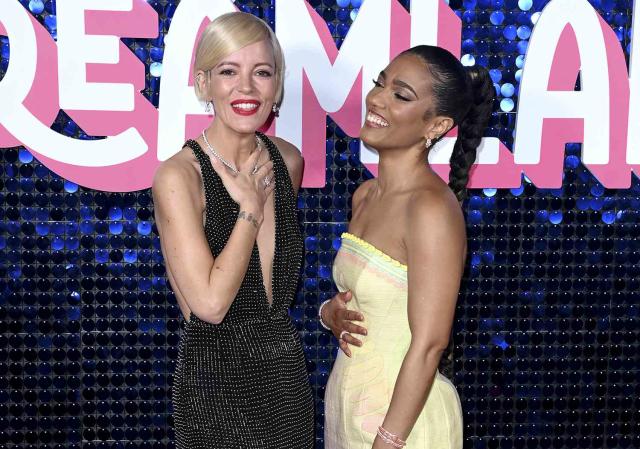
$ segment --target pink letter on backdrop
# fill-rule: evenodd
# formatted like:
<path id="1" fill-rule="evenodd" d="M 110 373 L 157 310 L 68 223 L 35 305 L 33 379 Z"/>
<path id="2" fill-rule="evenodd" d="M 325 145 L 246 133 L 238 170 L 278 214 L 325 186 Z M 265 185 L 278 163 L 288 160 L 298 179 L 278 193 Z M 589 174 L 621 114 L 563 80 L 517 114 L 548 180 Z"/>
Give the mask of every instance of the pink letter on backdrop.
<path id="1" fill-rule="evenodd" d="M 536 185 L 547 187 L 561 187 L 565 144 L 569 142 L 582 142 L 582 161 L 605 186 L 615 188 L 630 187 L 629 169 L 625 161 L 627 116 L 628 112 L 629 86 L 626 74 L 624 56 L 614 33 L 586 0 L 551 1 L 542 12 L 531 37 L 527 58 L 521 81 L 514 149 L 516 162 Z M 580 91 L 574 91 L 577 76 L 580 75 Z"/>
<path id="2" fill-rule="evenodd" d="M 125 162 L 112 165 L 103 163 L 104 155 L 90 153 L 91 148 L 108 148 L 108 145 L 93 145 L 104 142 L 74 140 L 64 137 L 77 148 L 85 147 L 89 153 L 82 156 L 86 162 L 81 166 L 48 157 L 41 153 L 47 148 L 28 148 L 46 166 L 64 178 L 88 187 L 110 191 L 131 191 L 149 187 L 158 162 L 155 154 L 156 142 L 157 110 L 138 92 L 144 88 L 144 64 L 138 60 L 124 44 L 119 43 L 119 63 L 111 65 L 86 65 L 86 77 L 88 82 L 130 82 L 135 86 L 135 107 L 133 111 L 66 111 L 88 135 L 113 136 L 118 134 L 135 137 L 130 142 L 140 142 L 153 151 L 146 151 L 141 157 L 132 157 Z M 37 45 L 37 56 L 36 77 L 24 105 L 46 127 L 50 126 L 59 109 L 57 47 L 48 32 L 25 10 L 33 26 Z M 128 30 L 131 37 L 153 37 L 157 35 L 157 13 L 143 0 L 133 0 L 133 10 L 124 12 L 87 12 L 85 26 L 89 33 L 106 33 L 111 25 L 116 33 Z M 2 145 L 16 144 L 8 139 L 3 139 Z M 57 138 L 58 147 L 64 141 Z M 53 137 L 60 136 L 49 130 Z M 0 139 L 7 136 L 0 132 Z M 127 148 L 119 150 L 126 153 Z"/>
<path id="3" fill-rule="evenodd" d="M 627 73 L 625 57 L 621 46 L 614 32 L 603 19 L 599 17 L 600 24 L 605 42 L 609 75 L 609 93 L 610 115 L 609 122 L 610 130 L 609 153 L 609 160 L 607 164 L 585 164 L 594 176 L 607 188 L 629 188 L 631 184 L 631 170 L 637 177 L 640 173 L 640 165 L 628 165 L 626 159 L 630 87 Z"/>
<path id="4" fill-rule="evenodd" d="M 74 91 L 58 91 L 61 82 L 73 89 L 58 64 L 83 65 L 68 52 L 59 60 L 60 50 L 44 27 L 18 2 L 8 3 L 0 13 L 0 33 L 8 33 L 13 57 L 5 79 L 0 84 L 14 105 L 6 108 L 0 128 L 0 147 L 27 145 L 40 161 L 64 178 L 85 186 L 106 191 L 129 191 L 148 188 L 158 164 L 158 110 L 139 92 L 145 87 L 145 67 L 124 44 L 113 40 L 122 37 L 151 38 L 157 36 L 158 16 L 145 0 L 118 0 L 103 6 L 114 10 L 88 10 L 77 0 L 59 5 L 59 17 L 67 7 L 67 21 L 81 10 L 85 23 L 74 31 L 86 49 L 89 38 L 106 51 L 95 59 L 83 53 L 85 83 L 93 87 L 104 82 L 123 95 L 119 111 L 87 106 L 95 98 L 69 97 L 67 113 L 88 135 L 108 137 L 97 141 L 75 140 L 48 129 L 59 111 L 60 97 Z M 470 187 L 519 187 L 522 170 L 539 187 L 556 187 L 561 185 L 565 143 L 584 142 L 582 161 L 607 188 L 629 188 L 631 170 L 638 174 L 640 167 L 626 161 L 629 88 L 623 51 L 612 30 L 585 0 L 552 0 L 545 8 L 532 35 L 520 89 L 514 155 L 495 138 L 484 139 L 470 177 Z M 326 166 L 326 115 L 330 116 L 346 134 L 357 138 L 365 109 L 363 99 L 369 89 L 369 82 L 393 57 L 411 45 L 438 44 L 460 57 L 461 21 L 443 0 L 425 0 L 412 6 L 413 17 L 395 0 L 369 0 L 363 4 L 339 52 L 324 21 L 305 0 L 280 0 L 276 9 L 277 30 L 287 61 L 284 102 L 280 117 L 268 129 L 300 147 L 307 163 L 303 187 L 324 187 Z M 456 134 L 456 128 L 430 154 L 431 165 L 444 180 L 449 176 L 448 159 Z M 196 109 L 186 114 L 186 134 L 198 131 L 211 117 L 196 114 Z M 29 60 L 34 80 L 28 90 L 29 76 L 12 98 L 10 86 L 19 86 L 15 77 Z M 361 161 L 375 174 L 377 168 L 375 153 L 362 146 Z M 573 91 L 578 72 L 582 79 L 582 91 Z M 19 47 L 30 57 L 20 59 Z M 121 86 L 133 86 L 133 96 Z M 232 3 L 214 5 L 233 9 Z"/>
<path id="5" fill-rule="evenodd" d="M 23 14 L 28 17 L 35 33 L 38 45 L 35 76 L 31 89 L 23 103 L 26 108 L 42 123 L 48 127 L 54 122 L 59 110 L 57 64 L 56 44 L 44 27 L 27 11 L 23 10 Z M 23 145 L 16 137 L 7 132 L 5 128 L 0 123 L 0 147 L 9 147 Z M 0 35 L 6 36 L 7 32 L 0 20 Z M 10 47 L 12 37 L 8 35 Z M 10 60 L 9 70 L 13 70 Z M 7 107 L 6 103 L 3 107 Z"/>
<path id="6" fill-rule="evenodd" d="M 65 111 L 87 134 L 97 136 L 108 136 L 115 135 L 131 127 L 137 130 L 149 147 L 148 151 L 141 156 L 121 164 L 99 167 L 78 167 L 38 156 L 44 164 L 60 175 L 79 184 L 101 190 L 118 191 L 132 191 L 147 188 L 151 185 L 152 177 L 159 163 L 156 156 L 157 138 L 157 110 L 141 93 L 145 86 L 145 65 L 120 41 L 119 46 L 120 61 L 116 64 L 86 64 L 86 76 L 88 82 L 134 83 L 134 109 L 130 111 L 107 111 L 69 110 Z M 158 17 L 154 9 L 143 0 L 133 0 L 133 10 L 127 12 L 113 11 L 86 11 L 85 22 L 87 34 L 103 34 L 124 37 L 152 38 L 158 35 Z"/>

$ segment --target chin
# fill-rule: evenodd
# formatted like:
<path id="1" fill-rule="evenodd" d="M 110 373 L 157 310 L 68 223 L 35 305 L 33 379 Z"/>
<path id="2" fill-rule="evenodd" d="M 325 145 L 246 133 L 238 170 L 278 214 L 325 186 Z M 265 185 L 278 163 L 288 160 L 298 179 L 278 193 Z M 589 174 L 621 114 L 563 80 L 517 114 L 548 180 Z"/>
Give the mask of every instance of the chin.
<path id="1" fill-rule="evenodd" d="M 233 117 L 231 122 L 226 122 L 227 126 L 232 129 L 236 132 L 240 134 L 245 134 L 254 133 L 262 128 L 268 118 L 248 117 Z"/>
<path id="2" fill-rule="evenodd" d="M 380 133 L 381 129 L 368 128 L 366 126 L 361 128 L 359 138 L 364 144 L 372 149 L 377 150 L 382 147 L 385 147 L 385 143 L 386 137 Z"/>
<path id="3" fill-rule="evenodd" d="M 241 134 L 249 134 L 254 133 L 261 128 L 262 125 L 258 125 L 257 121 L 256 123 L 250 125 L 242 126 L 235 126 L 234 129 L 237 132 Z"/>
<path id="4" fill-rule="evenodd" d="M 370 130 L 365 126 L 364 126 L 360 129 L 359 138 L 362 142 L 363 142 L 368 145 L 370 144 Z"/>

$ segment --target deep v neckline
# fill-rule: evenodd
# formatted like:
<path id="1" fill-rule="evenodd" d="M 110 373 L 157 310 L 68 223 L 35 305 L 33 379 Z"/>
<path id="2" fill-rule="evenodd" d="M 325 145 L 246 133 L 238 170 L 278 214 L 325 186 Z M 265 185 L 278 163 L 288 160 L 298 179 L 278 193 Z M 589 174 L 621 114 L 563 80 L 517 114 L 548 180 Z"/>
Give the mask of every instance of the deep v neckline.
<path id="1" fill-rule="evenodd" d="M 262 297 L 268 313 L 273 310 L 277 296 L 277 291 L 275 271 L 277 264 L 278 253 L 280 249 L 279 238 L 281 226 L 279 222 L 282 218 L 279 218 L 277 211 L 282 200 L 281 196 L 282 182 L 279 175 L 279 165 L 276 161 L 275 151 L 277 151 L 275 145 L 267 136 L 260 133 L 256 133 L 258 137 L 266 147 L 270 159 L 274 164 L 274 177 L 275 187 L 273 192 L 274 198 L 273 206 L 274 224 L 274 251 L 271 260 L 271 298 L 269 298 L 262 268 L 262 259 L 257 239 L 257 233 L 252 250 L 252 256 L 249 265 L 253 262 L 253 254 L 257 263 L 257 268 L 259 279 L 259 283 L 262 287 Z M 223 195 L 235 206 L 236 214 L 239 213 L 239 205 L 231 197 L 220 177 L 212 167 L 209 155 L 205 152 L 197 141 L 193 140 L 193 142 L 204 157 L 213 175 L 216 182 L 220 187 Z M 207 219 L 205 219 L 205 229 L 207 224 Z M 208 216 L 207 211 L 204 215 Z"/>
<path id="2" fill-rule="evenodd" d="M 263 262 L 261 253 L 258 245 L 257 234 L 254 245 L 257 255 L 259 269 L 260 283 L 262 287 L 268 311 L 273 309 L 276 297 L 275 284 L 275 275 L 276 259 L 279 248 L 279 233 L 280 227 L 278 221 L 279 221 L 277 212 L 280 199 L 279 184 L 277 169 L 275 165 L 273 150 L 275 146 L 266 135 L 258 134 L 258 137 L 266 147 L 269 154 L 270 159 L 274 164 L 274 181 L 276 184 L 273 192 L 274 198 L 273 205 L 274 227 L 274 251 L 271 260 L 270 280 L 271 294 L 270 299 L 265 282 L 263 270 Z"/>

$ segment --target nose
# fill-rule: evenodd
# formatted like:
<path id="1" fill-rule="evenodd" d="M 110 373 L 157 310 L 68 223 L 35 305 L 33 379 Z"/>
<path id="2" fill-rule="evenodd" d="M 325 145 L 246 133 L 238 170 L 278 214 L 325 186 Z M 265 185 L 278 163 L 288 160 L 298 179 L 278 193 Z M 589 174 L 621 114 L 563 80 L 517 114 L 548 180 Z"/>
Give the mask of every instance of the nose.
<path id="1" fill-rule="evenodd" d="M 379 110 L 384 109 L 385 105 L 384 100 L 385 95 L 384 89 L 372 89 L 367 96 L 366 101 L 369 106 Z"/>
<path id="2" fill-rule="evenodd" d="M 239 80 L 238 87 L 238 91 L 246 94 L 252 92 L 254 87 L 253 82 L 253 78 L 252 73 L 244 73 L 240 75 Z"/>

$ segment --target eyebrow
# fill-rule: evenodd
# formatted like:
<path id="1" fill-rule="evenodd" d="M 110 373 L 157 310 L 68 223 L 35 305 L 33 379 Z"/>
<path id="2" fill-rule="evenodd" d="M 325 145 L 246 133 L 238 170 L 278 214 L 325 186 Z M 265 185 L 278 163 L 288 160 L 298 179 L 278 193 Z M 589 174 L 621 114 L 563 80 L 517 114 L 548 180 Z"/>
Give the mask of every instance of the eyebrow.
<path id="1" fill-rule="evenodd" d="M 230 65 L 236 67 L 240 67 L 240 64 L 234 62 L 226 61 L 222 61 L 215 67 L 218 67 L 226 65 Z M 261 62 L 254 65 L 254 69 L 256 67 L 267 65 L 266 66 L 273 68 L 273 64 L 266 62 Z"/>
<path id="2" fill-rule="evenodd" d="M 414 89 L 408 84 L 405 82 L 401 80 L 394 80 L 393 83 L 394 84 L 407 89 L 412 92 L 415 97 L 418 98 L 418 96 Z"/>
<path id="3" fill-rule="evenodd" d="M 407 83 L 401 80 L 394 79 L 392 84 L 408 89 L 417 98 L 419 98 L 417 94 L 413 88 Z M 380 72 L 379 76 L 384 80 L 386 80 L 387 76 L 384 70 Z"/>

